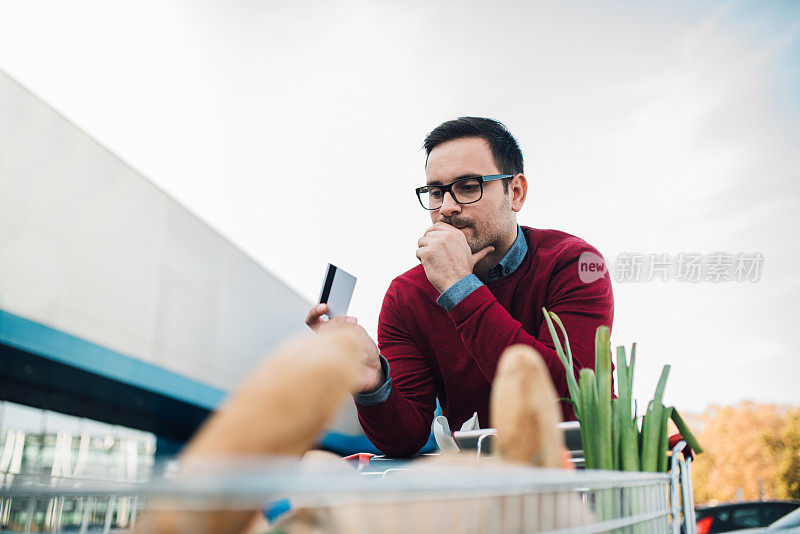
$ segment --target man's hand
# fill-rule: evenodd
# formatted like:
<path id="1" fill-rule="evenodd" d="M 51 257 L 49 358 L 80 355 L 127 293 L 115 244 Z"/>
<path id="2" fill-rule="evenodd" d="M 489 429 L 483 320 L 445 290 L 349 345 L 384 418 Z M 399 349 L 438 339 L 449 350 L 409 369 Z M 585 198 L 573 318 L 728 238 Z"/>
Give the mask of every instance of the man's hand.
<path id="1" fill-rule="evenodd" d="M 427 277 L 431 283 L 441 294 L 462 278 L 472 273 L 475 265 L 494 250 L 494 246 L 488 246 L 473 254 L 467 242 L 465 235 L 458 229 L 448 224 L 441 222 L 437 222 L 425 232 L 424 236 L 419 239 L 416 255 L 423 265 Z"/>
<path id="2" fill-rule="evenodd" d="M 364 354 L 364 363 L 360 380 L 361 388 L 360 393 L 368 393 L 377 389 L 387 379 L 383 374 L 378 349 L 375 343 L 366 332 L 363 327 L 357 324 L 357 318 L 350 316 L 341 316 L 324 321 L 321 317 L 327 313 L 328 309 L 327 304 L 320 304 L 313 307 L 309 312 L 306 318 L 306 324 L 315 331 L 335 327 L 343 327 L 354 328 L 359 336 Z"/>

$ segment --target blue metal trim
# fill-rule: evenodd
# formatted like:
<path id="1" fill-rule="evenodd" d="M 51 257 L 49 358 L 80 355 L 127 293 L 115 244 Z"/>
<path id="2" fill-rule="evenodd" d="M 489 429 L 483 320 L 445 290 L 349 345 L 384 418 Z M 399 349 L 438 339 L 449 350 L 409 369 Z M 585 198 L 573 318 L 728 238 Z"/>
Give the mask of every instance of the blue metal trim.
<path id="1" fill-rule="evenodd" d="M 371 442 L 365 435 L 349 435 L 336 432 L 326 432 L 319 441 L 318 445 L 323 448 L 344 456 L 362 452 L 366 452 L 374 454 L 382 454 Z M 436 452 L 438 449 L 432 432 L 428 440 L 421 450 L 417 454 L 419 455 L 431 452 Z"/>
<path id="2" fill-rule="evenodd" d="M 120 382 L 210 410 L 215 409 L 226 396 L 226 391 L 210 386 L 112 350 L 0 309 L 0 343 Z"/>

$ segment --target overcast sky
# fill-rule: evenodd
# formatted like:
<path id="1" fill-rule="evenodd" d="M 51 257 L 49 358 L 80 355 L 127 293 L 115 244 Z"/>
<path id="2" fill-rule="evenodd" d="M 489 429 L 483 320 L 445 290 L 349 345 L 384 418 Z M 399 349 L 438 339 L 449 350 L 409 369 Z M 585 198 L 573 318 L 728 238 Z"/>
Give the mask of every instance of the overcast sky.
<path id="1" fill-rule="evenodd" d="M 413 188 L 424 182 L 422 139 L 437 123 L 462 115 L 492 116 L 506 123 L 522 145 L 530 188 L 520 224 L 565 230 L 594 244 L 612 265 L 619 254 L 759 253 L 764 257 L 758 282 L 614 282 L 615 310 L 612 344 L 638 342 L 637 397 L 650 399 L 662 364 L 673 364 L 665 400 L 687 410 L 744 399 L 799 403 L 797 340 L 800 255 L 797 236 L 800 214 L 800 2 L 407 2 L 0 1 L 0 67 L 149 178 L 311 301 L 317 298 L 328 260 L 359 277 L 351 310 L 374 335 L 383 294 L 391 279 L 416 264 L 416 240 L 431 223 L 414 198 Z"/>

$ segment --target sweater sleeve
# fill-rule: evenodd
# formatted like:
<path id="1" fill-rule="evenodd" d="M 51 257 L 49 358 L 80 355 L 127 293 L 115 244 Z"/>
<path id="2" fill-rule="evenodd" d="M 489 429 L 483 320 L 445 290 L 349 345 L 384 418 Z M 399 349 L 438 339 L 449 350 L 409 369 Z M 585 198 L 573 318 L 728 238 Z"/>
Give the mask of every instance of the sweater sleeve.
<path id="1" fill-rule="evenodd" d="M 384 402 L 369 406 L 357 404 L 359 420 L 366 435 L 378 449 L 388 456 L 401 457 L 414 455 L 424 446 L 430 436 L 431 426 L 436 405 L 436 394 L 433 372 L 427 359 L 420 350 L 406 327 L 395 297 L 396 289 L 393 284 L 386 293 L 380 315 L 378 329 L 378 342 L 381 353 L 390 364 L 391 386 L 389 396 Z"/>
<path id="2" fill-rule="evenodd" d="M 501 353 L 510 345 L 521 343 L 530 345 L 541 354 L 549 370 L 559 396 L 568 399 L 565 370 L 554 349 L 554 345 L 541 310 L 535 310 L 539 327 L 538 332 L 527 332 L 496 299 L 488 287 L 482 286 L 454 306 L 449 315 L 474 360 L 487 381 L 492 382 Z M 558 258 L 547 285 L 546 308 L 559 316 L 569 337 L 576 374 L 580 368 L 594 368 L 594 343 L 596 328 L 601 325 L 612 326 L 613 314 L 613 298 L 609 273 L 602 278 L 589 283 L 581 282 L 578 273 L 578 262 L 581 252 L 588 251 L 598 254 L 596 250 L 584 243 L 582 247 L 572 247 Z M 574 419 L 574 411 L 569 403 L 561 403 L 565 420 Z"/>

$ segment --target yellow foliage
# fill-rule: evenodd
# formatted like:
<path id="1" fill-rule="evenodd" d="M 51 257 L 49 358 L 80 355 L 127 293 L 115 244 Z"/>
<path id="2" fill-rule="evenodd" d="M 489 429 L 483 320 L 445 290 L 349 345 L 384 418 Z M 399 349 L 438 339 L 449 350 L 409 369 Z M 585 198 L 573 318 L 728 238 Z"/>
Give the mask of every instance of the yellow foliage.
<path id="1" fill-rule="evenodd" d="M 732 406 L 710 406 L 702 414 L 686 417 L 690 427 L 697 430 L 698 438 L 705 450 L 693 463 L 693 485 L 696 504 L 727 501 L 784 498 L 800 498 L 800 413 L 800 409 L 771 404 L 758 404 L 748 400 Z"/>
<path id="2" fill-rule="evenodd" d="M 783 498 L 800 499 L 800 408 L 795 408 L 787 413 L 782 429 L 776 439 L 771 438 L 766 441 L 778 457 L 778 464 L 774 474 L 777 488 L 776 497 Z"/>

